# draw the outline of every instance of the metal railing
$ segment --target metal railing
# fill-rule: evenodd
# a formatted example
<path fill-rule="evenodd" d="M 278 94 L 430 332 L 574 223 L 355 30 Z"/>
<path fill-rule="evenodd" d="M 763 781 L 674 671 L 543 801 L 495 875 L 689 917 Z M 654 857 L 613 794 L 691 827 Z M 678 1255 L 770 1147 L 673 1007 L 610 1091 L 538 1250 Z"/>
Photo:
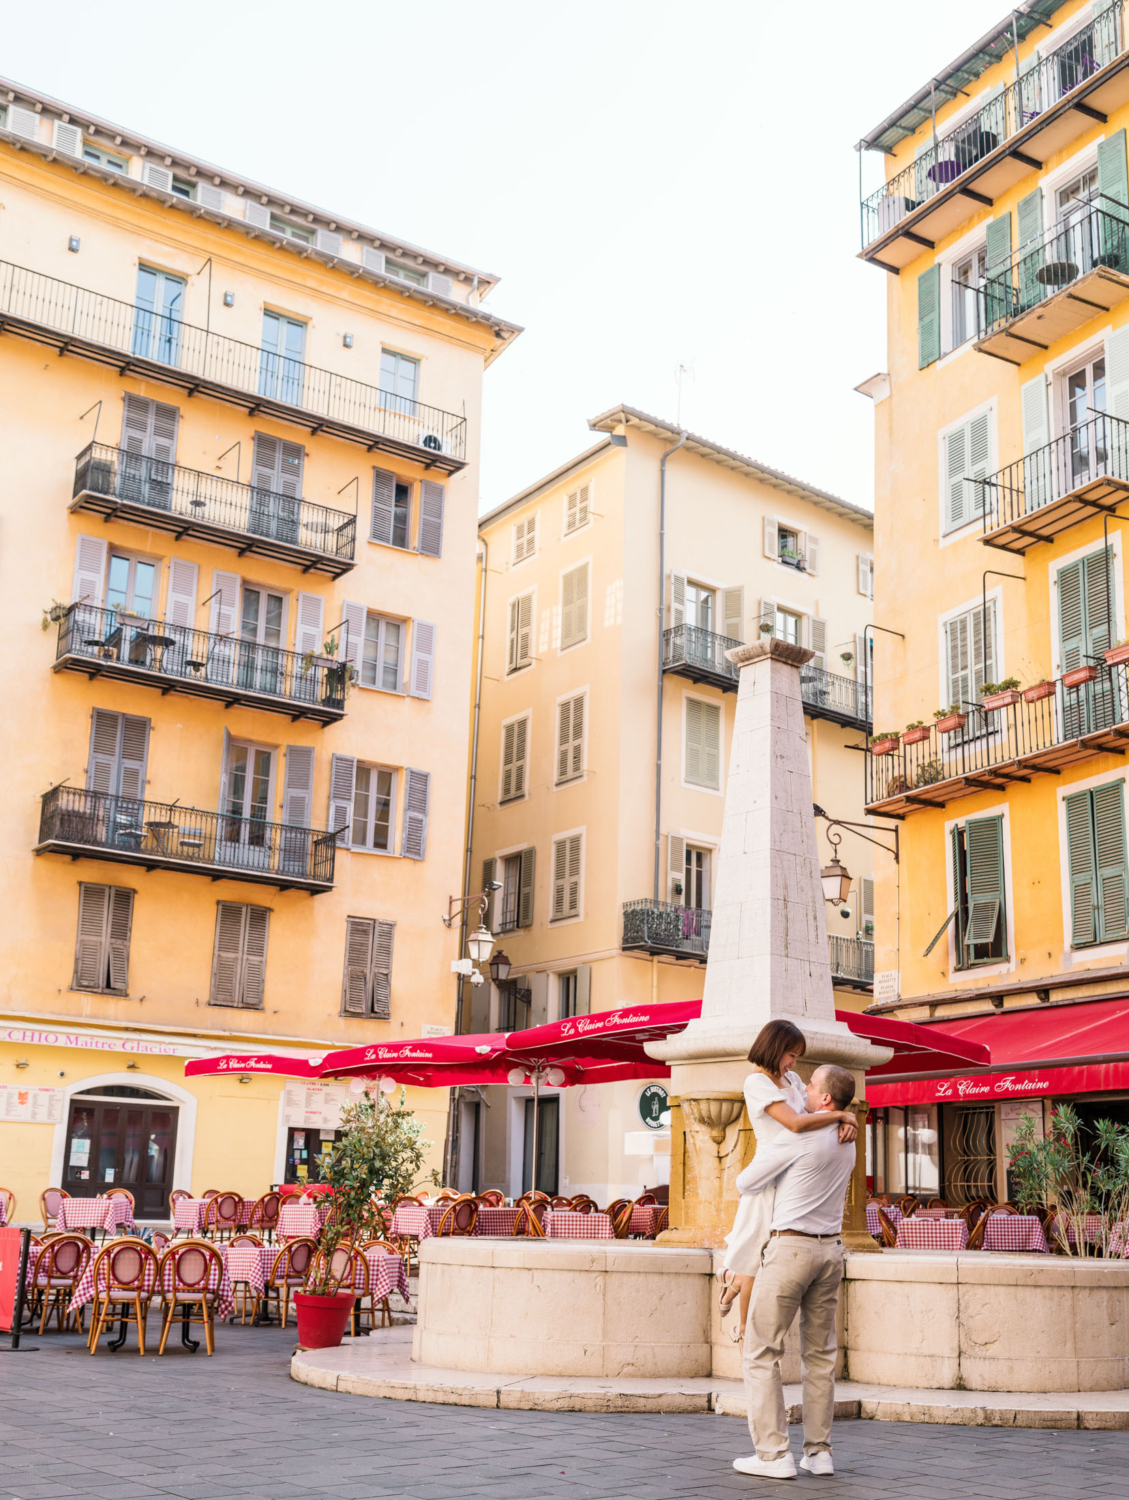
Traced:
<path fill-rule="evenodd" d="M 129 667 L 154 676 L 160 685 L 172 679 L 213 690 L 217 696 L 275 698 L 286 711 L 306 705 L 344 711 L 346 666 L 252 641 L 80 603 L 73 605 L 59 623 L 56 660 L 69 656 L 108 666 Z"/>
<path fill-rule="evenodd" d="M 840 719 L 850 720 L 862 727 L 869 727 L 871 720 L 871 691 L 864 683 L 813 666 L 809 663 L 800 668 L 802 700 L 806 707 Z"/>
<path fill-rule="evenodd" d="M 92 443 L 77 456 L 73 496 L 89 493 L 176 516 L 197 525 L 214 526 L 336 558 L 351 559 L 355 556 L 356 516 L 295 497 L 172 464 L 104 444 Z"/>
<path fill-rule="evenodd" d="M 118 351 L 125 356 L 169 366 L 186 374 L 400 442 L 460 459 L 465 459 L 466 419 L 420 402 L 184 322 L 175 318 L 0 260 L 0 313 Z"/>
<path fill-rule="evenodd" d="M 939 136 L 911 164 L 889 178 L 880 190 L 863 199 L 861 206 L 861 229 L 863 249 L 888 231 L 1069 93 L 1115 59 L 1122 52 L 1122 0 L 1114 0 L 1056 50 L 1042 57 L 1016 80 L 994 92 L 974 115 Z"/>
<path fill-rule="evenodd" d="M 974 503 L 968 513 L 973 516 L 982 508 L 984 533 L 1022 522 L 1024 518 L 1095 480 L 1107 477 L 1129 482 L 1129 422 L 1100 413 L 982 481 L 965 480 L 967 498 Z"/>
<path fill-rule="evenodd" d="M 899 742 L 891 753 L 875 754 L 869 746 L 866 755 L 865 803 L 871 805 L 903 797 L 913 798 L 913 792 L 950 780 L 970 777 L 1102 731 L 1129 721 L 1129 669 L 1125 663 L 1109 666 L 1100 657 L 1086 663 L 1097 670 L 1093 680 L 1068 688 L 1060 677 L 1041 690 L 1048 694 L 1029 702 L 1022 694 L 1016 703 L 994 710 L 985 710 L 981 704 L 962 705 L 968 721 L 948 735 L 931 726 L 925 736 L 911 744 Z"/>
<path fill-rule="evenodd" d="M 741 645 L 739 640 L 729 638 L 701 628 L 683 624 L 665 630 L 663 634 L 663 668 L 686 667 L 726 679 L 736 684 L 739 677 L 739 670 L 735 664 L 727 660 L 725 653 Z"/>
<path fill-rule="evenodd" d="M 332 886 L 336 843 L 332 833 L 294 825 L 275 824 L 254 818 L 234 817 L 173 804 L 163 804 L 62 785 L 43 795 L 38 845 L 108 851 L 127 862 L 174 868 L 195 867 L 210 875 L 218 871 L 234 878 L 285 884 Z"/>
<path fill-rule="evenodd" d="M 623 948 L 704 957 L 708 951 L 712 912 L 649 899 L 627 901 L 623 906 Z"/>
<path fill-rule="evenodd" d="M 874 943 L 868 940 L 829 934 L 830 963 L 832 978 L 864 985 L 872 985 L 874 976 Z"/>

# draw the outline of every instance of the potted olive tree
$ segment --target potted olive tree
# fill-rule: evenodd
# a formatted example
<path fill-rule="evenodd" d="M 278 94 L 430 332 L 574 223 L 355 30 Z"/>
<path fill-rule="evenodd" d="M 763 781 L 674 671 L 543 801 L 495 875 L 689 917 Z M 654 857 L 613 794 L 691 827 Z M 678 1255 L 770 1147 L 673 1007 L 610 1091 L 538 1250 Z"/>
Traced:
<path fill-rule="evenodd" d="M 322 1178 L 332 1190 L 333 1208 L 321 1235 L 321 1254 L 313 1259 L 304 1291 L 295 1295 L 299 1343 L 304 1349 L 338 1346 L 347 1325 L 355 1294 L 352 1286 L 341 1285 L 347 1273 L 332 1274 L 333 1252 L 343 1244 L 358 1245 L 383 1233 L 376 1197 L 379 1191 L 392 1200 L 409 1191 L 418 1179 L 428 1143 L 413 1112 L 405 1108 L 402 1088 L 398 1104 L 385 1103 L 379 1092 L 364 1095 L 343 1109 L 339 1129 L 342 1138 L 326 1150 L 321 1163 Z"/>
<path fill-rule="evenodd" d="M 1063 1253 L 1080 1256 L 1101 1254 L 1108 1258 L 1129 1258 L 1129 1125 L 1099 1118 L 1090 1134 L 1084 1134 L 1077 1111 L 1066 1103 L 1055 1106 L 1048 1134 L 1044 1134 L 1041 1121 L 1032 1114 L 1023 1115 L 1009 1150 L 1009 1176 L 1013 1185 L 1013 1196 L 1022 1207 L 1049 1209 L 1047 1235 Z"/>

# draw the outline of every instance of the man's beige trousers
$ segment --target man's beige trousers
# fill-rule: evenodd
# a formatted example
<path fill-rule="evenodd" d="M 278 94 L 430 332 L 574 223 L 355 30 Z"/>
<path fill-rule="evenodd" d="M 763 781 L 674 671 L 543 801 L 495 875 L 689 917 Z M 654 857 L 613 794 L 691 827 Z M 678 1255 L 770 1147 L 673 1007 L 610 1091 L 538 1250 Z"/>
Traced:
<path fill-rule="evenodd" d="M 804 1454 L 829 1451 L 834 1405 L 834 1369 L 836 1357 L 836 1308 L 843 1271 L 843 1254 L 840 1239 L 777 1235 L 768 1241 L 754 1284 L 744 1340 L 743 1367 L 750 1429 L 757 1452 L 764 1461 L 781 1457 L 789 1447 L 780 1365 L 785 1338 L 799 1311 L 802 1362 Z"/>

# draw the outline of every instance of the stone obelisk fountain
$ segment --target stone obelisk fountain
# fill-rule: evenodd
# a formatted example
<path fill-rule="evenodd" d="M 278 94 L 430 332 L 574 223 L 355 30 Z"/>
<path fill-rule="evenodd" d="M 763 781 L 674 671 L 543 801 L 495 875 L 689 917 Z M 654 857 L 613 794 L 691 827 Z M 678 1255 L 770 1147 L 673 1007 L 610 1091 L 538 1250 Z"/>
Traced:
<path fill-rule="evenodd" d="M 858 1162 L 844 1218 L 844 1245 L 853 1250 L 877 1250 L 865 1227 L 864 1070 L 890 1058 L 890 1051 L 860 1040 L 835 1018 L 824 899 L 820 880 L 809 758 L 801 698 L 800 667 L 813 657 L 809 650 L 772 638 L 729 651 L 740 675 L 701 1017 L 678 1035 L 648 1046 L 649 1053 L 672 1065 L 671 1229 L 661 1237 L 667 1243 L 718 1247 L 731 1227 L 737 1204 L 735 1178 L 755 1152 L 755 1138 L 742 1102 L 749 1046 L 769 1019 L 788 1018 L 804 1032 L 808 1045 L 802 1072 L 829 1061 L 855 1072 L 860 1126 Z"/>

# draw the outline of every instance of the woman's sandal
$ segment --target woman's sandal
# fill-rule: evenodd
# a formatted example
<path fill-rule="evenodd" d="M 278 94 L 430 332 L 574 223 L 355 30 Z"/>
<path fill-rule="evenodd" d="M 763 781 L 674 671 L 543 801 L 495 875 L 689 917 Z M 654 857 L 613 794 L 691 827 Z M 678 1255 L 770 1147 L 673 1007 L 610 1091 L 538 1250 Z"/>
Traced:
<path fill-rule="evenodd" d="M 719 1311 L 723 1321 L 738 1299 L 739 1293 L 733 1285 L 733 1272 L 723 1268 L 719 1275 L 722 1285 L 722 1290 L 719 1297 Z M 727 1296 L 732 1287 L 732 1293 Z"/>

